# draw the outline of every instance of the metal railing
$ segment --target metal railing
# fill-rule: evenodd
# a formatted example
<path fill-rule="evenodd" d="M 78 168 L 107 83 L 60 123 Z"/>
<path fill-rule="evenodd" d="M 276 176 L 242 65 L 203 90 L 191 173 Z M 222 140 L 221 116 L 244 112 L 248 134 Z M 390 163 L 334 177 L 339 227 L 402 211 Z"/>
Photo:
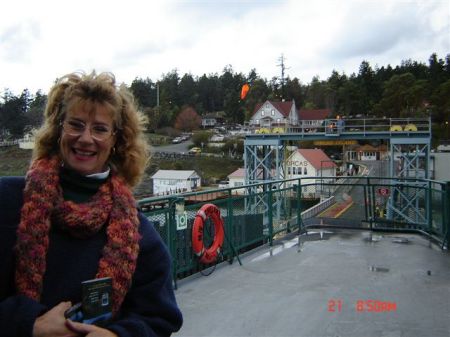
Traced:
<path fill-rule="evenodd" d="M 12 140 L 10 141 L 1 141 L 0 143 L 0 147 L 14 146 L 19 144 L 20 140 Z"/>
<path fill-rule="evenodd" d="M 419 179 L 395 179 L 387 177 L 348 177 L 344 180 L 333 177 L 315 177 L 309 178 L 274 181 L 231 188 L 196 192 L 160 197 L 141 199 L 138 203 L 145 216 L 152 222 L 166 244 L 172 256 L 174 281 L 211 266 L 200 264 L 192 249 L 192 226 L 197 212 L 201 206 L 207 203 L 215 204 L 219 208 L 224 219 L 225 239 L 219 261 L 233 262 L 235 256 L 265 243 L 271 245 L 274 239 L 289 232 L 305 230 L 308 226 L 323 225 L 347 227 L 374 230 L 408 232 L 415 232 L 425 235 L 442 247 L 447 247 L 450 237 L 450 183 Z M 399 199 L 398 193 L 420 196 L 412 211 L 410 205 L 395 204 Z M 210 244 L 214 235 L 212 224 L 208 219 L 205 224 L 205 247 Z M 403 217 L 387 212 L 394 207 L 405 213 Z"/>
<path fill-rule="evenodd" d="M 431 132 L 431 118 L 367 118 L 365 119 L 336 119 L 314 120 L 303 120 L 296 123 L 292 123 L 286 122 L 286 124 L 274 123 L 269 123 L 264 125 L 254 124 L 248 126 L 252 134 L 281 134 L 285 133 L 292 134 L 307 134 L 314 133 L 323 134 L 328 136 L 355 133 L 365 135 L 365 134 L 385 132 L 395 135 L 400 133 L 415 134 L 425 133 L 428 134 Z"/>

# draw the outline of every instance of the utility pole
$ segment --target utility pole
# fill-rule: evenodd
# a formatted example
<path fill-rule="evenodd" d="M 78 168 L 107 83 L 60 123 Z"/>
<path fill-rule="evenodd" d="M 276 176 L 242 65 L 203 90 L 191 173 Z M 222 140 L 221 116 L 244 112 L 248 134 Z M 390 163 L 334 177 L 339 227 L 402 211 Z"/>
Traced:
<path fill-rule="evenodd" d="M 285 95 L 285 91 L 284 87 L 285 83 L 285 77 L 284 79 L 285 70 L 290 68 L 286 68 L 285 65 L 284 60 L 285 62 L 285 58 L 283 54 L 280 55 L 282 56 L 278 59 L 280 63 L 280 64 L 276 65 L 281 67 L 281 80 L 282 98 L 281 96 L 282 101 L 284 101 Z"/>
<path fill-rule="evenodd" d="M 156 101 L 157 99 L 156 104 L 156 106 L 159 107 L 159 95 L 160 97 L 159 92 L 159 84 L 157 81 L 156 86 L 157 94 Z"/>

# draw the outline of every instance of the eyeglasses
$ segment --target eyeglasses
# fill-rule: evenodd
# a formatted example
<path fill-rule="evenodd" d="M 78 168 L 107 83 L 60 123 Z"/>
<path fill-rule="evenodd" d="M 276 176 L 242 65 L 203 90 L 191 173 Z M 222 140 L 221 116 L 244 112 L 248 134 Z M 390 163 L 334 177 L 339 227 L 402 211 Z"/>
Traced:
<path fill-rule="evenodd" d="M 93 139 L 100 142 L 105 141 L 117 132 L 105 125 L 101 124 L 95 124 L 90 126 L 90 134 Z M 71 136 L 77 137 L 82 135 L 85 131 L 87 125 L 83 122 L 75 120 L 68 120 L 61 123 L 62 129 L 63 127 L 64 132 Z"/>

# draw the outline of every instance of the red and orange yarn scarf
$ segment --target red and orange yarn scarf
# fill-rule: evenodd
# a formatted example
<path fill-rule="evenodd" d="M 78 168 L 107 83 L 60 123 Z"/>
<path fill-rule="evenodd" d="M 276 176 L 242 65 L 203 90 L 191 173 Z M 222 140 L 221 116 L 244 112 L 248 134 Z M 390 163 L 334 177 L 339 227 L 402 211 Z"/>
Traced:
<path fill-rule="evenodd" d="M 39 301 L 43 284 L 43 279 L 46 268 L 46 256 L 49 245 L 49 232 L 52 225 L 50 220 L 54 219 L 73 236 L 80 237 L 86 237 L 95 233 L 100 230 L 102 226 L 107 225 L 107 242 L 103 249 L 102 256 L 99 262 L 96 278 L 111 277 L 113 286 L 113 314 L 117 313 L 130 287 L 138 256 L 140 236 L 138 232 L 139 223 L 135 201 L 130 190 L 120 177 L 113 173 L 111 177 L 87 203 L 77 204 L 71 201 L 63 200 L 59 179 L 60 160 L 56 156 L 49 159 L 34 160 L 27 174 L 24 195 L 24 202 L 21 212 L 21 219 L 17 232 L 17 241 L 16 250 L 17 256 L 16 275 L 15 279 L 18 293 Z"/>

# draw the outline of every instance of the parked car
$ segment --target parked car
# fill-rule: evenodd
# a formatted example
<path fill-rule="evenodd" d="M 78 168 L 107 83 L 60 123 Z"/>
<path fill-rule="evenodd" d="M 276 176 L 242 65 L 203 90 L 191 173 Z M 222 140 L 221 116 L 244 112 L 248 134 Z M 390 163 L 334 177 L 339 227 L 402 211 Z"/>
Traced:
<path fill-rule="evenodd" d="M 195 147 L 191 148 L 188 152 L 189 155 L 200 155 L 201 153 L 201 149 L 198 147 Z"/>
<path fill-rule="evenodd" d="M 218 186 L 218 188 L 228 188 L 230 187 L 229 182 L 230 181 L 219 181 Z"/>
<path fill-rule="evenodd" d="M 211 142 L 223 142 L 225 138 L 223 135 L 219 134 L 215 135 L 213 135 L 210 139 Z"/>
<path fill-rule="evenodd" d="M 227 129 L 225 127 L 219 126 L 220 127 L 215 127 L 213 131 L 216 133 L 227 133 Z"/>
<path fill-rule="evenodd" d="M 188 134 L 182 134 L 181 137 L 182 141 L 186 141 L 190 139 L 190 135 Z"/>
<path fill-rule="evenodd" d="M 177 144 L 182 142 L 184 140 L 180 137 L 177 137 L 173 139 L 172 142 L 173 144 Z"/>

